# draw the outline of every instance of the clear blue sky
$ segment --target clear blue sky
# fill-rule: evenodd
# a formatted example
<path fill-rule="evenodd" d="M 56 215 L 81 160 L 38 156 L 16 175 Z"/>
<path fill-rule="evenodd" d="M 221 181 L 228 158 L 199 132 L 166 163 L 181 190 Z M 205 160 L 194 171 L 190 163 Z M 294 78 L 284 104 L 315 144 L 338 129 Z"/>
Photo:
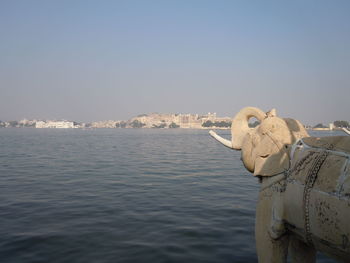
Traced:
<path fill-rule="evenodd" d="M 0 8 L 0 120 L 30 118 L 66 119 L 80 121 L 127 119 L 141 113 L 157 112 L 168 113 L 197 113 L 216 112 L 221 116 L 232 116 L 244 106 L 256 106 L 266 110 L 275 107 L 280 116 L 297 118 L 306 124 L 327 123 L 334 120 L 350 120 L 350 1 L 229 1 L 211 0 L 114 1 L 31 1 L 1 0 Z"/>

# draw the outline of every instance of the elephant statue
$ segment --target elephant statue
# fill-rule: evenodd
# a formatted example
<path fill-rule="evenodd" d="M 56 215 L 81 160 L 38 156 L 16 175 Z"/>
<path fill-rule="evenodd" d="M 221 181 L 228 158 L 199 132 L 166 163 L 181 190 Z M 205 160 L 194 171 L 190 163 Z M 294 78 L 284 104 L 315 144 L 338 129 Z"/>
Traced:
<path fill-rule="evenodd" d="M 350 136 L 310 137 L 301 123 L 294 119 L 278 117 L 275 109 L 266 113 L 256 107 L 245 107 L 233 119 L 231 129 L 232 140 L 226 140 L 212 131 L 208 132 L 226 147 L 237 150 L 241 150 L 241 158 L 245 168 L 259 178 L 260 186 L 256 215 L 255 233 L 257 252 L 259 262 L 267 263 L 276 262 L 287 262 L 287 257 L 292 262 L 316 262 L 316 251 L 320 251 L 341 262 L 350 262 Z M 259 125 L 254 128 L 249 128 L 249 120 L 254 117 L 259 121 Z"/>

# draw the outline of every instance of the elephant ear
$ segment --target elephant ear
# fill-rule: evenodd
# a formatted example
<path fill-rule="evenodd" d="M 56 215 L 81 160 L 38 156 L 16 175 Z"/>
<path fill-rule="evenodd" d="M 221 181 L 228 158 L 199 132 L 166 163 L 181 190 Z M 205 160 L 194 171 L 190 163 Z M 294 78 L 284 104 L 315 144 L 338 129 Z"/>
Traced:
<path fill-rule="evenodd" d="M 284 146 L 293 144 L 298 139 L 308 136 L 307 132 L 299 121 L 291 119 L 282 119 L 274 116 L 273 112 L 270 117 L 266 119 L 259 129 L 259 133 L 262 134 L 261 142 L 256 150 L 255 159 L 254 176 L 272 176 L 281 173 L 289 168 L 289 156 Z"/>
<path fill-rule="evenodd" d="M 266 114 L 269 116 L 259 127 L 258 133 L 261 134 L 261 139 L 260 143 L 255 150 L 255 159 L 254 176 L 272 176 L 282 172 L 289 167 L 289 158 L 284 148 L 284 144 L 289 144 L 291 141 L 288 127 L 283 119 L 276 117 L 276 113 L 275 110 L 272 110 Z"/>
<path fill-rule="evenodd" d="M 265 135 L 262 139 L 258 148 L 255 149 L 255 159 L 254 176 L 272 176 L 282 172 L 289 167 L 289 158 L 285 151 L 281 151 L 276 144 L 271 141 L 271 138 Z"/>
<path fill-rule="evenodd" d="M 281 173 L 289 168 L 289 158 L 287 154 L 283 152 L 277 152 L 277 153 L 270 155 L 266 157 L 264 156 L 260 156 L 256 158 L 255 163 L 254 176 L 272 176 Z"/>

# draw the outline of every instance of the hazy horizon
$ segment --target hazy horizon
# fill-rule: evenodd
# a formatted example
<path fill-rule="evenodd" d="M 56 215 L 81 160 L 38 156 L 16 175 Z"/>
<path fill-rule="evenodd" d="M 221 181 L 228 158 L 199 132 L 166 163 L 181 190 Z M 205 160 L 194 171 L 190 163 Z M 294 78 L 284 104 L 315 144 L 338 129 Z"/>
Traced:
<path fill-rule="evenodd" d="M 102 119 L 86 121 L 78 120 L 74 119 L 60 118 L 49 118 L 45 119 L 41 118 L 31 118 L 11 119 L 5 120 L 0 118 L 0 122 L 3 121 L 7 122 L 12 121 L 20 121 L 25 120 L 32 121 L 36 120 L 37 121 L 68 121 L 82 123 L 102 122 L 105 121 L 128 121 L 135 117 L 146 114 L 146 115 L 155 114 L 198 114 L 199 116 L 204 115 L 211 112 L 203 113 L 174 113 L 167 113 L 153 112 L 151 113 L 144 113 L 138 114 L 127 119 Z M 303 125 L 308 126 L 314 126 L 320 124 L 324 124 L 322 125 L 328 126 L 329 124 L 340 120 L 335 120 L 331 121 L 328 123 L 320 122 L 316 123 L 312 122 L 313 123 L 302 123 Z M 235 117 L 233 116 L 219 116 L 217 115 L 218 118 L 229 118 L 233 119 Z M 253 119 L 249 121 L 252 123 L 257 120 L 253 118 Z M 282 118 L 286 116 L 281 116 Z"/>
<path fill-rule="evenodd" d="M 45 1 L 22 1 L 12 0 L 0 2 L 0 98 L 0 120 L 41 119 L 63 119 L 86 122 L 105 120 L 126 120 L 143 113 L 199 113 L 216 112 L 218 116 L 233 117 L 242 107 L 255 106 L 267 111 L 275 107 L 279 116 L 295 118 L 308 125 L 327 124 L 336 120 L 349 120 L 350 76 L 350 1 L 295 1 L 291 2 L 271 1 Z"/>

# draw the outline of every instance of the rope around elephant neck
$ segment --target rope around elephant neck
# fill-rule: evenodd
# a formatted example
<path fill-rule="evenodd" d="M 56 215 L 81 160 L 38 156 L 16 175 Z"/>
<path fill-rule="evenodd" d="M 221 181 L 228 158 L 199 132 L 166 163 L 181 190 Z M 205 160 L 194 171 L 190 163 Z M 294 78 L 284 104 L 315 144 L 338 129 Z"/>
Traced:
<path fill-rule="evenodd" d="M 307 172 L 305 180 L 305 185 L 303 193 L 303 201 L 304 219 L 305 235 L 306 241 L 310 244 L 312 244 L 312 240 L 310 220 L 310 194 L 316 180 L 319 172 L 323 164 L 327 158 L 330 153 L 340 154 L 333 151 L 334 147 L 334 144 L 329 144 L 324 148 L 319 148 L 311 147 L 305 143 L 301 138 L 292 145 L 290 157 L 290 168 L 288 171 L 286 178 L 287 178 L 293 173 L 298 173 L 302 170 L 306 168 L 307 164 L 314 160 L 310 168 Z M 295 152 L 298 148 L 304 150 L 310 150 L 304 157 L 297 160 L 291 169 L 293 161 Z M 287 185 L 287 179 L 286 182 Z"/>
<path fill-rule="evenodd" d="M 312 164 L 311 168 L 308 170 L 307 175 L 305 181 L 305 186 L 303 194 L 304 219 L 304 225 L 305 229 L 306 241 L 310 244 L 312 244 L 312 239 L 310 221 L 310 207 L 309 209 L 310 201 L 310 194 L 316 180 L 319 172 L 323 164 L 327 158 L 330 152 L 334 147 L 334 145 L 329 143 L 328 147 L 324 150 L 318 155 L 317 155 L 315 160 Z"/>
<path fill-rule="evenodd" d="M 305 180 L 305 187 L 303 193 L 303 201 L 305 236 L 306 241 L 312 246 L 312 238 L 310 220 L 310 194 L 316 180 L 319 172 L 322 166 L 330 153 L 338 153 L 333 151 L 334 147 L 334 144 L 329 144 L 323 149 L 318 149 L 314 151 L 316 148 L 308 146 L 302 139 L 300 139 L 292 145 L 291 153 L 289 157 L 290 162 L 288 170 L 282 172 L 266 179 L 262 181 L 262 185 L 260 191 L 264 191 L 265 189 L 270 188 L 284 180 L 283 184 L 276 188 L 279 192 L 283 192 L 286 190 L 287 182 L 288 177 L 293 173 L 298 173 L 305 168 L 308 163 L 312 160 L 314 160 L 310 168 L 307 172 Z M 295 152 L 297 148 L 306 149 L 313 149 L 313 151 L 309 151 L 304 157 L 296 161 L 294 166 L 292 169 L 292 164 L 294 157 Z"/>
<path fill-rule="evenodd" d="M 261 192 L 284 180 L 286 179 L 286 171 L 284 171 L 275 175 L 266 177 L 264 178 L 263 179 L 261 183 L 262 184 L 260 189 L 260 193 Z M 284 192 L 285 188 L 285 183 L 282 188 L 281 187 L 280 192 Z"/>
<path fill-rule="evenodd" d="M 266 189 L 283 180 L 288 178 L 293 172 L 298 173 L 305 168 L 307 164 L 311 161 L 315 159 L 315 154 L 319 153 L 323 154 L 325 151 L 328 157 L 329 153 L 345 157 L 350 159 L 350 155 L 346 153 L 333 150 L 335 145 L 329 143 L 328 147 L 323 148 L 313 147 L 307 144 L 301 139 L 297 140 L 291 147 L 290 154 L 287 150 L 287 148 L 285 148 L 273 138 L 274 136 L 269 131 L 267 134 L 277 147 L 285 152 L 289 159 L 289 168 L 281 172 L 268 176 L 269 180 L 263 180 L 261 186 L 260 191 L 264 191 Z M 307 150 L 311 150 L 304 157 L 294 161 L 294 156 L 297 149 Z M 281 187 L 282 190 L 286 188 Z M 295 162 L 294 166 L 291 165 Z"/>

